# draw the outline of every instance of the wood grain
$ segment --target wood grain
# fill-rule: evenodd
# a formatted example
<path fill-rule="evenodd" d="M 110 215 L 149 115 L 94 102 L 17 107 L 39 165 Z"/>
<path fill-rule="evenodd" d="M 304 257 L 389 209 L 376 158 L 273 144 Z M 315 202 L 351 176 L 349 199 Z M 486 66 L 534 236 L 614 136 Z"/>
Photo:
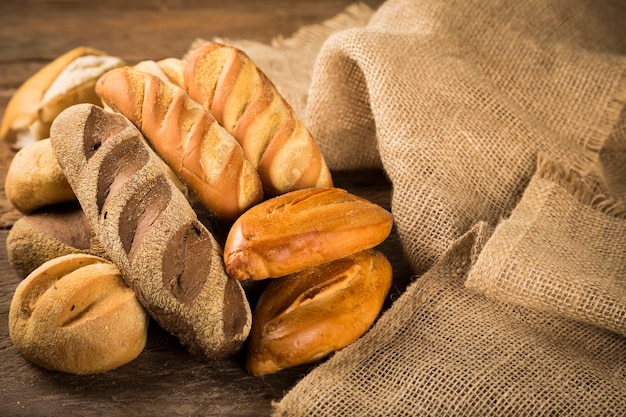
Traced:
<path fill-rule="evenodd" d="M 92 376 L 77 376 L 47 371 L 31 364 L 19 355 L 8 336 L 8 312 L 12 295 L 20 279 L 8 263 L 5 242 L 11 226 L 19 215 L 5 198 L 3 184 L 13 153 L 4 143 L 0 146 L 0 416 L 111 416 L 122 415 L 145 416 L 262 416 L 271 414 L 271 401 L 277 400 L 314 366 L 295 367 L 266 377 L 254 377 L 246 374 L 242 354 L 221 361 L 203 362 L 189 355 L 174 338 L 152 323 L 146 348 L 136 360 L 116 370 Z M 336 0 L 266 2 L 254 0 L 227 2 L 191 0 L 143 0 L 130 2 L 119 0 L 99 2 L 84 0 L 5 0 L 0 5 L 0 48 L 3 52 L 0 62 L 0 111 L 2 115 L 10 96 L 36 70 L 66 51 L 80 45 L 96 47 L 133 63 L 142 60 L 184 55 L 193 39 L 219 37 L 253 39 L 266 42 L 277 35 L 290 36 L 301 26 L 321 22 L 337 14 L 353 2 Z M 333 172 L 336 185 L 389 208 L 391 188 L 383 172 L 377 171 Z M 400 294 L 411 279 L 410 269 L 404 257 L 395 231 L 380 248 L 389 258 L 394 268 L 394 285 L 385 308 Z M 365 1 L 374 9 L 383 1 Z"/>

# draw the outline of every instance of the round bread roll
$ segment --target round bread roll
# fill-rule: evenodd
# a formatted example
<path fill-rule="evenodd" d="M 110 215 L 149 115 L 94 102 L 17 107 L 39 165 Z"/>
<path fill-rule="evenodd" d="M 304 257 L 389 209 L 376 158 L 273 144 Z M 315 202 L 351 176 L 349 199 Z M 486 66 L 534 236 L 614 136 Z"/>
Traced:
<path fill-rule="evenodd" d="M 5 180 L 5 191 L 7 198 L 17 210 L 24 214 L 30 214 L 43 207 L 65 202 L 76 201 L 76 197 L 63 172 L 57 161 L 49 138 L 27 145 L 16 153 L 11 162 Z"/>
<path fill-rule="evenodd" d="M 149 317 L 131 289 L 127 287 L 115 265 L 101 258 L 86 254 L 70 254 L 49 261 L 40 266 L 18 285 L 12 300 L 9 312 L 9 334 L 18 351 L 28 360 L 47 369 L 75 374 L 93 374 L 110 370 L 130 362 L 142 352 L 146 342 Z"/>
<path fill-rule="evenodd" d="M 331 353 L 350 344 L 368 330 L 380 312 L 392 283 L 392 266 L 381 252 L 371 249 L 284 277 L 272 280 L 262 294 L 254 311 L 247 355 L 247 368 L 250 373 L 257 376 L 274 373 L 286 368 L 319 360 Z"/>

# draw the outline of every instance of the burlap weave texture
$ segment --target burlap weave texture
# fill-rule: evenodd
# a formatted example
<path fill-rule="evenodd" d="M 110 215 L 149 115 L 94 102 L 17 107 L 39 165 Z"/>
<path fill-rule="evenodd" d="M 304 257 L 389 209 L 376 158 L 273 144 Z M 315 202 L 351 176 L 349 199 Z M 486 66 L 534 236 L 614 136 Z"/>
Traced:
<path fill-rule="evenodd" d="M 298 109 L 333 170 L 382 167 L 393 185 L 392 212 L 406 254 L 418 278 L 365 336 L 314 369 L 275 405 L 276 416 L 557 415 L 626 415 L 626 223 L 624 213 L 626 194 L 626 2 L 619 0 L 531 0 L 520 2 L 469 0 L 388 0 L 377 11 L 357 6 L 341 17 L 341 25 L 316 28 L 313 35 L 272 46 L 271 60 L 264 62 L 263 47 L 242 43 L 270 76 L 294 94 Z M 295 68 L 300 47 L 312 67 L 295 80 L 284 79 L 285 69 Z"/>

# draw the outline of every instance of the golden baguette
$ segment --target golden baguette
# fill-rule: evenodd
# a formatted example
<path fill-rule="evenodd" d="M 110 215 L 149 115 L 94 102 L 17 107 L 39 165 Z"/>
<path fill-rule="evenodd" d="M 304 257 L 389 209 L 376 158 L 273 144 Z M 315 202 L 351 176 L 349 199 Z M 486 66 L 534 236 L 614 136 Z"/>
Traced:
<path fill-rule="evenodd" d="M 274 278 L 297 272 L 306 268 L 344 257 L 363 250 L 371 248 L 383 242 L 391 231 L 393 220 L 389 212 L 376 204 L 337 188 L 312 188 L 293 191 L 265 201 L 253 207 L 236 220 L 229 232 L 224 249 L 224 258 L 228 274 L 238 280 Z"/>
<path fill-rule="evenodd" d="M 199 220 L 195 212 L 179 189 L 170 181 L 158 158 L 145 141 L 138 129 L 123 115 L 106 111 L 94 105 L 77 105 L 66 110 L 57 117 L 51 128 L 51 142 L 60 165 L 73 188 L 87 218 L 109 258 L 120 270 L 124 278 L 154 319 L 167 331 L 178 337 L 181 343 L 192 353 L 206 359 L 215 359 L 229 355 L 240 349 L 249 332 L 251 324 L 251 311 L 241 284 L 225 275 L 221 249 L 213 236 Z"/>
<path fill-rule="evenodd" d="M 392 279 L 392 267 L 386 257 L 378 251 L 371 249 L 284 277 L 272 280 L 262 294 L 255 308 L 247 353 L 247 370 L 254 375 L 270 374 L 286 368 L 319 360 L 331 353 L 348 345 L 362 335 L 372 324 L 380 312 L 390 288 Z"/>
<path fill-rule="evenodd" d="M 333 186 L 332 178 L 324 159 L 313 138 L 302 122 L 266 75 L 239 49 L 213 42 L 201 46 L 188 55 L 184 74 L 185 88 L 191 97 L 212 113 L 218 122 L 237 139 L 242 146 L 247 157 L 259 171 L 266 195 L 271 196 L 303 188 Z"/>
<path fill-rule="evenodd" d="M 151 74 L 127 66 L 110 71 L 99 79 L 96 85 L 96 92 L 106 105 L 130 119 L 140 130 L 156 151 L 206 207 L 220 219 L 232 221 L 248 208 L 262 200 L 263 192 L 259 177 L 254 168 L 246 158 L 241 147 L 233 137 L 217 123 L 213 117 L 197 103 L 190 99 L 184 90 Z"/>

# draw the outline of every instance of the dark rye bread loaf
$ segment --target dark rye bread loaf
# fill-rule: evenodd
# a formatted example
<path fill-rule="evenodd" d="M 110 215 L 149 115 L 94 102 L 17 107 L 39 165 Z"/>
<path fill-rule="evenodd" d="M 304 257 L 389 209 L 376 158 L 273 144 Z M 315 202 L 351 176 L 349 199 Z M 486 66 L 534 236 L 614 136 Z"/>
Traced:
<path fill-rule="evenodd" d="M 124 278 L 151 315 L 163 328 L 179 338 L 180 342 L 193 354 L 206 359 L 217 359 L 238 351 L 247 337 L 251 327 L 251 314 L 249 305 L 241 285 L 225 273 L 221 249 L 212 235 L 200 221 L 184 196 L 168 178 L 158 158 L 150 148 L 137 128 L 124 115 L 107 112 L 95 105 L 83 104 L 68 108 L 56 118 L 51 130 L 51 139 L 54 151 L 92 227 L 96 232 L 109 257 L 119 268 Z"/>
<path fill-rule="evenodd" d="M 8 261 L 20 277 L 24 278 L 37 268 L 47 261 L 68 254 L 89 254 L 104 258 L 108 258 L 95 234 L 91 229 L 84 213 L 77 202 L 49 207 L 46 211 L 23 216 L 14 223 L 9 232 L 6 241 L 6 248 Z"/>

